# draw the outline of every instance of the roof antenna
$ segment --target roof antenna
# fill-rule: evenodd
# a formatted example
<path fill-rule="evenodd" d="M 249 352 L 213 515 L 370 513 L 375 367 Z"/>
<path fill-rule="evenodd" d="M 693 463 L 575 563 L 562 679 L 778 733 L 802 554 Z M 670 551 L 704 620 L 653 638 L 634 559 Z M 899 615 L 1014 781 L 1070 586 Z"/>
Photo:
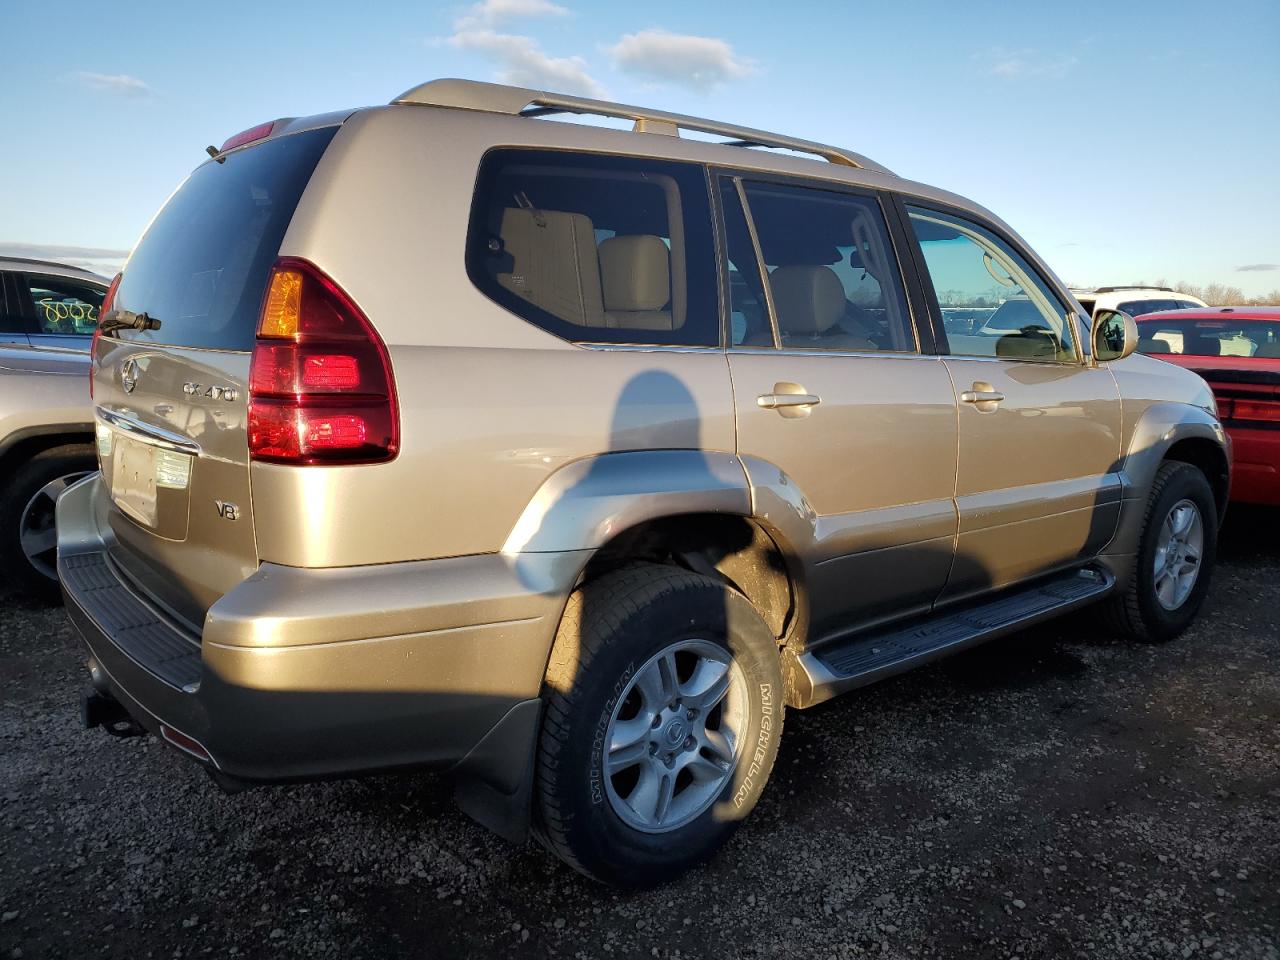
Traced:
<path fill-rule="evenodd" d="M 205 149 L 211 158 L 220 163 L 225 163 L 225 157 L 220 155 L 220 151 L 212 145 L 208 145 Z"/>

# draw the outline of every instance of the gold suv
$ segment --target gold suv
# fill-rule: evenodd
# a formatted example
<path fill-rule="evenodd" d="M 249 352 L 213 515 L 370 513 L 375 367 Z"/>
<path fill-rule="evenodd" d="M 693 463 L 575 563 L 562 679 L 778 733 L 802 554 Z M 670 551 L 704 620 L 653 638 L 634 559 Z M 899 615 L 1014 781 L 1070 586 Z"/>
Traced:
<path fill-rule="evenodd" d="M 407 91 L 388 106 L 263 124 L 234 137 L 189 176 L 150 225 L 104 303 L 92 368 L 99 471 L 58 501 L 58 567 L 70 614 L 90 650 L 85 722 L 125 734 L 149 731 L 202 764 L 224 787 L 424 765 L 451 770 L 465 810 L 512 839 L 534 834 L 575 868 L 612 884 L 655 883 L 710 855 L 755 805 L 775 759 L 784 713 L 1090 603 L 1120 632 L 1167 639 L 1189 624 L 1207 589 L 1230 476 L 1227 444 L 1209 389 L 1195 374 L 1136 354 L 1132 319 L 1108 312 L 1091 321 L 1052 271 L 1001 220 L 963 198 L 900 178 L 867 158 L 830 146 L 653 110 L 473 82 L 438 80 Z M 547 121 L 551 112 L 634 120 L 633 131 Z"/>

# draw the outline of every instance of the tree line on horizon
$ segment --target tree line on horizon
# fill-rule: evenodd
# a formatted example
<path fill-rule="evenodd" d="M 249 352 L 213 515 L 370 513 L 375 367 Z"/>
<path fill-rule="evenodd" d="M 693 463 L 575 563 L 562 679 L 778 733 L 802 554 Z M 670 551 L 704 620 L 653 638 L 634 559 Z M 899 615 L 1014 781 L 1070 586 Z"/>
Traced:
<path fill-rule="evenodd" d="M 1198 285 L 1182 281 L 1171 283 L 1163 279 L 1158 279 L 1151 284 L 1155 287 L 1171 287 L 1174 291 L 1194 296 L 1212 306 L 1280 306 L 1280 288 L 1276 288 L 1265 294 L 1251 297 L 1245 295 L 1241 288 L 1232 285 L 1215 282 L 1203 285 Z"/>

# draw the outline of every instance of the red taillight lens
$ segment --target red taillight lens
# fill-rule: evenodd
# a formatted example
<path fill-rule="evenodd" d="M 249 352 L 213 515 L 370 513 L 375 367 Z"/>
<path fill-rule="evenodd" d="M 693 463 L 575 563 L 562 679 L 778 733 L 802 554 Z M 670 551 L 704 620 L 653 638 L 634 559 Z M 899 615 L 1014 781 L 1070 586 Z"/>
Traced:
<path fill-rule="evenodd" d="M 218 152 L 224 153 L 236 147 L 262 139 L 270 135 L 275 121 L 269 121 L 255 126 L 234 135 L 223 143 Z"/>
<path fill-rule="evenodd" d="M 249 449 L 254 460 L 293 464 L 374 463 L 393 459 L 398 449 L 398 407 L 387 349 L 362 312 L 334 282 L 308 261 L 283 257 L 274 265 L 263 305 L 249 379 Z"/>
<path fill-rule="evenodd" d="M 121 280 L 122 273 L 117 273 L 110 283 L 99 310 L 99 324 L 112 311 L 117 289 Z M 101 336 L 101 326 L 95 326 L 91 342 L 90 353 L 89 393 L 92 400 L 94 392 L 94 378 L 97 368 L 97 350 Z"/>
<path fill-rule="evenodd" d="M 1238 421 L 1280 422 L 1280 402 L 1257 400 L 1234 399 L 1231 403 L 1230 413 L 1222 416 Z"/>

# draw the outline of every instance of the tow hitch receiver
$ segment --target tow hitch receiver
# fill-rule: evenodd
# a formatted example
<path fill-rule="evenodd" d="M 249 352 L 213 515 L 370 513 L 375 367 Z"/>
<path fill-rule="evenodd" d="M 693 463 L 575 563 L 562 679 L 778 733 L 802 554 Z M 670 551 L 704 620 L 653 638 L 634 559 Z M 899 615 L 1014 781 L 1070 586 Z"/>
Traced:
<path fill-rule="evenodd" d="M 145 735 L 146 730 L 132 718 L 118 701 L 101 693 L 95 689 L 88 689 L 81 693 L 81 716 L 83 727 L 89 729 L 100 726 L 112 736 L 123 738 Z"/>

